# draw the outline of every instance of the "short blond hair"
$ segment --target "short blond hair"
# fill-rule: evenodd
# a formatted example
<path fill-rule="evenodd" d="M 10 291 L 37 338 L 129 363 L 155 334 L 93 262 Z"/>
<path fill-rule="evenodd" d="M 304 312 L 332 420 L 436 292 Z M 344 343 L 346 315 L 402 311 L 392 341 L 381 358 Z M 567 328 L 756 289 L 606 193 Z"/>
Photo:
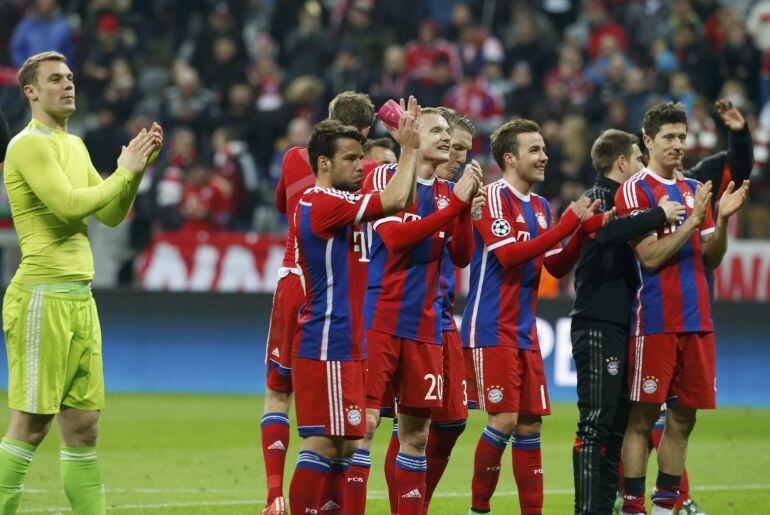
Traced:
<path fill-rule="evenodd" d="M 30 84 L 36 84 L 36 74 L 40 63 L 46 61 L 58 61 L 67 64 L 67 59 L 65 55 L 55 51 L 46 51 L 34 55 L 27 58 L 17 73 L 17 78 L 20 86 L 23 90 L 24 86 Z"/>

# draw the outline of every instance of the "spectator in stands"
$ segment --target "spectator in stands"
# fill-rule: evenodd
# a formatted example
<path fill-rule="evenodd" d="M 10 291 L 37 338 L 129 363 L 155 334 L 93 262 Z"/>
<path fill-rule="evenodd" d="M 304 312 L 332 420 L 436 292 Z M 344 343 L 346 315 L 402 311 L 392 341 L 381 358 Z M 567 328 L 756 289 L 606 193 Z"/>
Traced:
<path fill-rule="evenodd" d="M 470 23 L 462 27 L 457 45 L 463 66 L 470 66 L 480 69 L 485 63 L 494 62 L 499 63 L 504 60 L 504 52 L 502 44 L 498 38 L 490 34 L 478 24 L 474 23 Z"/>
<path fill-rule="evenodd" d="M 697 98 L 697 94 L 691 83 L 690 76 L 684 72 L 674 72 L 669 78 L 668 95 L 664 97 L 665 101 L 671 101 L 683 104 L 688 120 L 692 113 L 694 105 Z"/>
<path fill-rule="evenodd" d="M 111 67 L 118 58 L 131 63 L 131 47 L 123 40 L 120 18 L 111 12 L 104 12 L 96 18 L 96 32 L 87 49 L 82 68 L 83 75 L 82 80 L 90 95 L 99 95 L 111 78 Z"/>
<path fill-rule="evenodd" d="M 763 54 L 760 76 L 760 105 L 764 105 L 770 101 L 770 0 L 760 0 L 751 9 L 746 20 L 746 27 L 754 42 Z"/>
<path fill-rule="evenodd" d="M 195 39 L 194 44 L 194 49 L 191 61 L 192 66 L 201 73 L 216 66 L 215 47 L 219 38 L 224 37 L 229 38 L 235 46 L 235 62 L 242 63 L 247 60 L 242 37 L 242 28 L 238 18 L 233 16 L 228 2 L 221 1 L 216 3 L 206 19 L 206 23 Z M 186 8 L 182 6 L 177 7 L 181 10 Z M 205 83 L 207 87 L 210 85 Z"/>
<path fill-rule="evenodd" d="M 220 128 L 214 131 L 212 138 L 214 177 L 222 180 L 217 182 L 223 191 L 229 191 L 229 210 L 230 214 L 227 226 L 230 230 L 239 231 L 251 231 L 254 211 L 255 206 L 258 200 L 259 184 L 259 177 L 256 165 L 244 142 L 240 141 L 234 141 L 230 132 L 227 128 Z"/>
<path fill-rule="evenodd" d="M 217 118 L 219 111 L 212 92 L 201 86 L 199 76 L 196 70 L 186 65 L 179 65 L 174 73 L 174 85 L 169 87 L 165 92 L 159 116 L 162 121 L 164 127 L 171 129 L 178 125 L 185 125 L 191 127 L 200 136 L 207 134 L 212 127 L 213 122 Z"/>
<path fill-rule="evenodd" d="M 109 105 L 103 103 L 97 110 L 97 126 L 85 133 L 83 141 L 89 152 L 92 164 L 101 175 L 105 177 L 113 172 L 115 168 L 115 164 L 125 142 L 130 138 L 117 118 L 116 113 Z"/>
<path fill-rule="evenodd" d="M 502 99 L 491 89 L 487 83 L 478 76 L 478 71 L 472 66 L 465 67 L 463 80 L 448 91 L 442 103 L 440 104 L 461 113 L 472 121 L 476 128 L 476 140 L 490 134 L 502 124 L 503 106 Z"/>
<path fill-rule="evenodd" d="M 588 23 L 590 32 L 587 48 L 589 58 L 594 59 L 600 56 L 602 47 L 606 38 L 610 38 L 614 39 L 619 50 L 624 51 L 627 47 L 627 36 L 625 30 L 609 16 L 603 0 L 588 0 L 586 7 L 586 19 Z"/>
<path fill-rule="evenodd" d="M 420 24 L 417 39 L 406 45 L 406 70 L 409 77 L 419 81 L 421 87 L 428 87 L 434 82 L 433 71 L 433 64 L 438 57 L 442 56 L 450 66 L 451 77 L 457 81 L 462 74 L 460 57 L 456 46 L 448 41 L 439 37 L 439 28 L 435 21 L 427 19 Z"/>
<path fill-rule="evenodd" d="M 370 95 L 374 104 L 379 107 L 389 99 L 407 98 L 405 93 L 407 81 L 406 68 L 406 55 L 404 49 L 398 45 L 391 45 L 384 51 L 382 70 L 376 79 L 369 88 Z"/>
<path fill-rule="evenodd" d="M 74 43 L 72 31 L 66 19 L 61 13 L 55 0 L 33 0 L 30 6 L 29 11 L 14 29 L 10 44 L 11 61 L 14 67 L 20 67 L 28 57 L 44 51 L 57 51 L 65 55 L 69 62 L 74 62 Z"/>
<path fill-rule="evenodd" d="M 118 123 L 125 123 L 131 115 L 137 103 L 141 97 L 133 73 L 129 64 L 125 59 L 119 58 L 113 61 L 110 70 L 110 78 L 103 92 L 102 104 L 107 108 L 112 110 Z"/>
<path fill-rule="evenodd" d="M 636 67 L 629 70 L 626 75 L 623 94 L 622 92 L 621 97 L 628 110 L 628 123 L 627 130 L 631 133 L 636 133 L 641 129 L 643 117 L 646 110 L 652 101 L 651 82 L 648 72 L 644 69 Z"/>
<path fill-rule="evenodd" d="M 213 174 L 211 169 L 204 163 L 199 160 L 186 167 L 181 199 L 178 207 L 181 218 L 181 231 L 187 232 L 210 231 L 208 232 L 222 231 L 227 229 L 232 214 L 231 197 L 232 192 L 227 181 Z"/>
<path fill-rule="evenodd" d="M 230 86 L 227 97 L 226 108 L 218 121 L 220 125 L 230 128 L 235 139 L 246 141 L 250 141 L 251 133 L 256 112 L 254 105 L 254 96 L 252 87 L 248 84 L 244 83 L 238 83 Z"/>
<path fill-rule="evenodd" d="M 287 75 L 290 79 L 307 74 L 321 77 L 333 59 L 335 47 L 326 29 L 322 25 L 320 4 L 313 2 L 307 2 L 300 8 L 298 18 L 298 26 L 289 32 L 286 38 L 282 53 L 283 57 L 281 62 L 287 71 Z"/>
<path fill-rule="evenodd" d="M 312 130 L 312 125 L 306 118 L 300 117 L 295 117 L 288 123 L 285 135 L 277 140 L 270 168 L 271 187 L 277 185 L 280 179 L 281 166 L 285 152 L 291 148 L 301 146 L 306 147 Z"/>
<path fill-rule="evenodd" d="M 531 69 L 527 61 L 518 61 L 512 68 L 510 76 L 510 81 L 512 85 L 512 89 L 507 93 L 504 99 L 506 118 L 519 118 L 532 119 L 533 110 L 542 95 L 540 88 L 536 87 Z"/>
<path fill-rule="evenodd" d="M 340 46 L 336 54 L 334 61 L 328 70 L 325 77 L 326 81 L 326 94 L 325 105 L 340 92 L 347 91 L 367 91 L 371 80 L 365 68 L 363 67 L 357 51 L 351 44 L 345 44 Z"/>
<path fill-rule="evenodd" d="M 444 54 L 439 54 L 435 58 L 431 67 L 431 80 L 422 80 L 415 78 L 409 79 L 406 85 L 406 95 L 414 95 L 424 106 L 440 106 L 447 93 L 456 83 L 452 73 L 451 65 L 448 58 Z"/>
<path fill-rule="evenodd" d="M 734 22 L 726 33 L 726 40 L 719 53 L 720 74 L 723 81 L 734 79 L 742 82 L 746 87 L 749 97 L 756 105 L 760 100 L 759 91 L 762 56 L 761 51 L 757 48 L 741 22 Z M 766 28 L 770 31 L 770 25 Z"/>
<path fill-rule="evenodd" d="M 247 62 L 239 55 L 237 42 L 229 35 L 220 35 L 214 41 L 212 47 L 212 58 L 200 71 L 202 81 L 214 95 L 214 100 L 223 108 L 227 107 L 227 94 L 229 89 L 233 84 L 245 82 L 246 78 L 244 71 Z"/>
<path fill-rule="evenodd" d="M 378 23 L 374 23 L 373 14 L 374 4 L 369 0 L 352 0 L 340 33 L 340 40 L 341 44 L 355 50 L 362 68 L 371 72 L 378 72 L 381 68 L 382 58 L 385 48 L 394 41 L 389 28 Z"/>
<path fill-rule="evenodd" d="M 394 151 L 394 142 L 389 138 L 379 138 L 377 139 L 368 139 L 363 145 L 364 158 L 381 164 L 394 163 L 398 161 Z"/>
<path fill-rule="evenodd" d="M 715 55 L 706 43 L 698 37 L 693 24 L 681 23 L 675 31 L 673 36 L 674 46 L 674 51 L 677 56 L 681 70 L 687 74 L 693 81 L 693 85 L 698 92 L 710 98 L 714 98 L 718 91 L 719 85 L 719 68 Z"/>
<path fill-rule="evenodd" d="M 580 50 L 574 46 L 568 45 L 563 48 L 559 60 L 557 67 L 552 70 L 545 78 L 545 86 L 547 90 L 556 83 L 560 86 L 570 103 L 578 107 L 583 106 L 588 102 L 592 91 L 591 85 L 585 80 L 582 69 L 583 67 L 583 59 Z"/>
<path fill-rule="evenodd" d="M 553 29 L 549 26 L 547 21 L 539 17 L 528 8 L 523 8 L 516 6 L 516 14 L 510 28 L 507 32 L 504 40 L 506 55 L 506 61 L 510 66 L 523 61 L 528 63 L 534 79 L 534 84 L 539 87 L 543 82 L 546 75 L 555 65 L 557 54 L 552 43 L 553 38 L 548 36 L 553 33 Z"/>

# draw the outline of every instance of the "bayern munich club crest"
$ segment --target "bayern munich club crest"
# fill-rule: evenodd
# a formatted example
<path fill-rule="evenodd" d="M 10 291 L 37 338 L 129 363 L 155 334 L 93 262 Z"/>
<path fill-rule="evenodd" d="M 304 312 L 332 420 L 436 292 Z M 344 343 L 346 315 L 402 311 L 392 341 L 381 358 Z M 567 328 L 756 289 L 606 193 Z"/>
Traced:
<path fill-rule="evenodd" d="M 618 374 L 620 365 L 617 357 L 612 356 L 606 360 L 607 366 L 607 371 L 610 375 L 614 376 Z"/>
<path fill-rule="evenodd" d="M 509 222 L 504 219 L 500 218 L 492 221 L 492 232 L 495 236 L 500 237 L 506 236 L 510 234 L 511 228 Z"/>
<path fill-rule="evenodd" d="M 652 394 L 656 392 L 658 387 L 658 379 L 653 376 L 648 376 L 643 379 L 642 389 L 647 395 Z"/>
<path fill-rule="evenodd" d="M 683 196 L 684 200 L 685 203 L 688 208 L 693 209 L 694 205 L 694 199 L 692 195 L 688 192 L 685 192 Z"/>
<path fill-rule="evenodd" d="M 362 413 L 358 406 L 353 406 L 346 409 L 347 413 L 347 420 L 350 425 L 355 426 L 359 425 L 362 420 Z"/>
<path fill-rule="evenodd" d="M 542 213 L 538 213 L 536 217 L 539 225 L 542 229 L 546 229 L 547 227 L 547 221 L 544 214 Z"/>
<path fill-rule="evenodd" d="M 437 209 L 442 210 L 448 206 L 449 204 L 449 199 L 445 196 L 440 194 L 437 198 L 436 203 Z"/>
<path fill-rule="evenodd" d="M 495 404 L 501 402 L 503 398 L 503 390 L 501 387 L 492 385 L 487 391 L 487 398 L 491 403 Z"/>

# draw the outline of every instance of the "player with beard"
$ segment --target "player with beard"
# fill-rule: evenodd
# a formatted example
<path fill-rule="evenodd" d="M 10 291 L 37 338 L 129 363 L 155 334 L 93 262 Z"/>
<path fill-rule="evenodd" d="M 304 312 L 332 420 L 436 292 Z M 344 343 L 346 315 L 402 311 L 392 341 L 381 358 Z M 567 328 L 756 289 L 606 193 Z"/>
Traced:
<path fill-rule="evenodd" d="M 329 120 L 320 123 L 313 131 L 308 147 L 309 160 L 316 176 L 316 186 L 303 194 L 295 211 L 297 259 L 307 300 L 301 311 L 293 346 L 293 384 L 299 433 L 303 440 L 290 488 L 290 506 L 293 513 L 317 513 L 332 459 L 347 457 L 354 449 L 355 440 L 364 436 L 366 426 L 363 411 L 365 404 L 364 384 L 366 349 L 363 333 L 363 317 L 362 308 L 366 269 L 360 245 L 361 223 L 399 212 L 412 202 L 414 191 L 414 181 L 420 137 L 417 102 L 411 98 L 408 112 L 401 117 L 396 135 L 402 147 L 402 164 L 386 188 L 379 192 L 358 194 L 363 179 L 362 148 L 364 137 L 357 128 Z"/>

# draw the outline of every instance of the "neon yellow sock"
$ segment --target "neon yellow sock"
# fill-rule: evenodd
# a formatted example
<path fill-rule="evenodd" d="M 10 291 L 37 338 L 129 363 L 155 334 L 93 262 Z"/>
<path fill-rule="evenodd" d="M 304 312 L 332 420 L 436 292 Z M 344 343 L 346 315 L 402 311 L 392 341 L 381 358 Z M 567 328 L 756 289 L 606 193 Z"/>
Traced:
<path fill-rule="evenodd" d="M 23 482 L 29 466 L 34 454 L 36 447 L 27 443 L 4 437 L 0 443 L 0 514 L 7 515 L 16 513 L 21 497 L 23 489 Z"/>
<path fill-rule="evenodd" d="M 88 447 L 63 447 L 60 451 L 61 473 L 64 489 L 70 505 L 75 515 L 103 515 L 106 511 L 106 504 L 104 490 L 101 480 L 97 459 L 96 448 L 92 446 Z"/>

